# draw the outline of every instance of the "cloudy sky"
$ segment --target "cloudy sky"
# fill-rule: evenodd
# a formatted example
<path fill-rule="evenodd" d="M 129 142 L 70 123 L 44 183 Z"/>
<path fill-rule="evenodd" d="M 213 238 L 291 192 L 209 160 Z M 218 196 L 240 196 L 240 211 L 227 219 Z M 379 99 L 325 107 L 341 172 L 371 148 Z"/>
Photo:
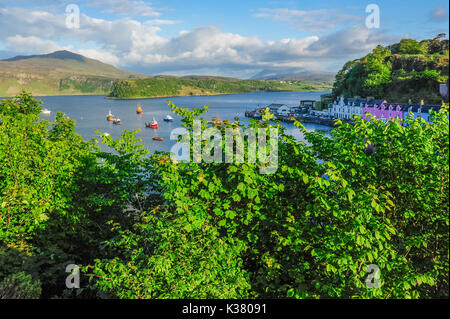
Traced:
<path fill-rule="evenodd" d="M 134 0 L 59 0 L 0 0 L 0 59 L 17 55 L 40 54 L 66 49 L 112 64 L 120 68 L 147 74 L 205 74 L 231 76 L 247 78 L 265 69 L 275 70 L 298 69 L 329 71 L 336 72 L 347 61 L 366 54 L 379 44 L 385 45 L 406 37 L 420 39 L 432 38 L 440 33 L 448 33 L 449 9 L 447 0 L 401 0 L 397 1 L 385 0 L 309 0 L 287 1 L 259 0 L 156 0 L 152 1 Z M 370 28 L 366 27 L 366 6 L 374 3 L 380 8 L 380 28 Z M 80 12 L 79 29 L 66 11 L 69 4 L 75 4 Z"/>

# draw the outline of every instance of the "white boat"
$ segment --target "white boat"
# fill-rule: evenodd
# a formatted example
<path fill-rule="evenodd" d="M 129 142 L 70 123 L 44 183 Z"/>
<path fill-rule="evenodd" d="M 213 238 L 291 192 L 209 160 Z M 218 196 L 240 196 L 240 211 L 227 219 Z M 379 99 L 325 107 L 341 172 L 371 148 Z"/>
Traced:
<path fill-rule="evenodd" d="M 51 111 L 46 108 L 42 109 L 41 113 L 46 115 L 50 115 L 51 113 Z"/>
<path fill-rule="evenodd" d="M 151 123 L 151 128 L 156 129 L 158 128 L 158 123 L 154 117 L 153 116 L 153 121 Z"/>
<path fill-rule="evenodd" d="M 164 120 L 164 121 L 168 122 L 172 122 L 174 120 L 173 117 L 172 117 L 169 115 L 168 114 Z"/>

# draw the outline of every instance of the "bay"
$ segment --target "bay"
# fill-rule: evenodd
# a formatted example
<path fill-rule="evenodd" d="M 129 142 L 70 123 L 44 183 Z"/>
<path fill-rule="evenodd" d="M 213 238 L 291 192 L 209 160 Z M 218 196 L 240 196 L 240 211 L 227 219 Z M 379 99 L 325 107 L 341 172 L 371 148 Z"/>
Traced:
<path fill-rule="evenodd" d="M 42 115 L 41 118 L 54 119 L 56 113 L 60 111 L 76 121 L 76 131 L 86 140 L 97 138 L 96 129 L 103 133 L 109 133 L 113 139 L 118 139 L 125 129 L 131 131 L 140 129 L 136 136 L 141 139 L 144 146 L 152 153 L 156 151 L 169 151 L 176 141 L 170 141 L 170 134 L 173 129 L 181 126 L 181 117 L 171 113 L 167 100 L 171 101 L 178 106 L 190 108 L 209 105 L 209 113 L 202 115 L 206 120 L 216 117 L 222 120 L 234 121 L 235 116 L 239 117 L 241 122 L 247 125 L 249 120 L 245 116 L 245 111 L 253 109 L 259 106 L 266 106 L 273 103 L 284 104 L 298 107 L 300 100 L 320 100 L 320 95 L 330 92 L 265 92 L 263 93 L 235 94 L 231 95 L 177 97 L 133 100 L 110 100 L 101 95 L 95 96 L 64 96 L 36 97 L 43 102 L 43 107 L 52 111 L 51 116 Z M 293 136 L 298 140 L 303 140 L 303 136 L 293 124 L 284 123 L 287 133 Z M 105 119 L 110 109 L 116 117 L 121 119 L 122 125 L 116 126 Z M 305 122 L 305 126 L 309 131 L 318 130 L 329 131 L 330 127 Z M 153 117 L 159 122 L 159 129 L 155 130 L 145 127 L 145 122 L 151 122 Z M 167 115 L 171 115 L 175 120 L 169 123 L 162 121 Z M 144 111 L 141 116 L 136 113 L 137 105 L 141 105 Z M 164 137 L 164 142 L 154 141 L 153 137 Z"/>

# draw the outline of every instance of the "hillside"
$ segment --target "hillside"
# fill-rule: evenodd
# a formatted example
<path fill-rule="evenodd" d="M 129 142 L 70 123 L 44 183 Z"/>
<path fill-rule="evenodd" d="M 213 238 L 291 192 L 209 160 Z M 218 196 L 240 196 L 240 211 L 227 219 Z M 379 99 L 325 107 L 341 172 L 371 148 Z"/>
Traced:
<path fill-rule="evenodd" d="M 188 76 L 184 77 L 162 76 L 146 79 L 133 79 L 119 80 L 115 82 L 109 97 L 121 99 L 144 98 L 161 97 L 184 96 L 212 95 L 278 91 L 313 91 L 328 90 L 332 87 L 328 85 L 314 83 L 294 82 L 286 83 L 278 81 L 248 80 L 244 80 L 229 78 L 206 76 Z"/>
<path fill-rule="evenodd" d="M 67 51 L 58 51 L 53 53 L 44 55 L 20 56 L 4 60 L 0 60 L 0 96 L 12 96 L 24 89 L 31 92 L 35 95 L 60 95 L 83 94 L 105 94 L 109 93 L 115 80 L 135 77 L 136 78 L 143 78 L 147 76 L 131 72 L 120 70 L 111 65 Z"/>
<path fill-rule="evenodd" d="M 408 103 L 406 102 L 418 103 L 423 99 L 425 103 L 438 104 L 443 100 L 439 93 L 439 84 L 448 81 L 449 67 L 449 41 L 440 39 L 446 35 L 440 34 L 436 39 L 419 41 L 411 39 L 404 39 L 397 43 L 386 47 L 378 46 L 373 52 L 362 58 L 348 62 L 344 66 L 337 74 L 333 89 L 334 98 L 341 95 L 348 97 L 356 96 L 382 98 L 395 103 Z"/>
<path fill-rule="evenodd" d="M 336 74 L 329 72 L 314 72 L 308 71 L 301 69 L 288 69 L 276 70 L 266 69 L 253 76 L 252 79 L 263 80 L 293 81 L 300 81 L 314 83 L 320 83 L 332 85 Z"/>

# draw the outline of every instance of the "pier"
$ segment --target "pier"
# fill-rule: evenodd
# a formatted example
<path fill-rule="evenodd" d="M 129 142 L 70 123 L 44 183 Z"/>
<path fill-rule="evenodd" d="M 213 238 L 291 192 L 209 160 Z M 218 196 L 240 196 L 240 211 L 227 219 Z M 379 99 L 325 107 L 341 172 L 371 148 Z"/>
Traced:
<path fill-rule="evenodd" d="M 294 123 L 293 118 L 298 121 L 304 123 L 310 123 L 333 127 L 335 126 L 335 119 L 326 119 L 314 116 L 309 115 L 307 116 L 290 116 L 278 115 L 274 115 L 276 120 L 287 123 Z M 247 111 L 245 112 L 245 116 L 249 118 L 260 119 L 263 117 L 255 110 L 253 111 Z"/>

